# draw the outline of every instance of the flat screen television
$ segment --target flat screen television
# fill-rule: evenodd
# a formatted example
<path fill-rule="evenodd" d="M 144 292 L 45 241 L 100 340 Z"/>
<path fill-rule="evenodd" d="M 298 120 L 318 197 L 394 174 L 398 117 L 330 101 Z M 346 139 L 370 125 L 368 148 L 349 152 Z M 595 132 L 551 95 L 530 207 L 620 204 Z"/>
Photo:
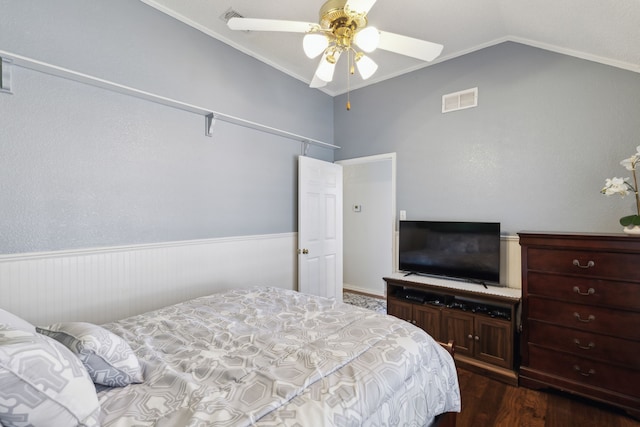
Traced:
<path fill-rule="evenodd" d="M 461 222 L 439 221 L 399 221 L 399 269 L 408 273 L 428 275 L 463 280 L 486 285 L 501 286 L 500 281 L 500 223 L 494 222 Z"/>

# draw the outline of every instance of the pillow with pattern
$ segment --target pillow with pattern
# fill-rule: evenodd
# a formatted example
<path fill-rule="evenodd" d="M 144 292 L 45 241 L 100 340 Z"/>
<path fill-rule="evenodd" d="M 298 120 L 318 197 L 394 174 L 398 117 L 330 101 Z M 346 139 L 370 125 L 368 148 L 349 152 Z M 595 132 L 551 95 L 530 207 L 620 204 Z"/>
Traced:
<path fill-rule="evenodd" d="M 80 322 L 68 322 L 55 324 L 45 327 L 36 327 L 37 332 L 57 340 L 77 355 L 85 366 L 94 383 L 114 387 L 122 387 L 130 384 L 143 382 L 142 370 L 137 358 L 129 345 L 125 340 L 104 328 L 90 323 Z"/>
<path fill-rule="evenodd" d="M 0 401 L 0 423 L 6 427 L 18 427 L 31 426 L 35 427 L 66 426 L 94 427 L 99 425 L 100 408 L 95 388 L 84 367 L 77 357 L 61 344 L 45 336 L 0 324 Z"/>
<path fill-rule="evenodd" d="M 12 327 L 18 329 L 30 332 L 35 332 L 35 326 L 34 326 L 25 320 L 5 310 L 0 309 L 0 324 L 4 324 Z"/>

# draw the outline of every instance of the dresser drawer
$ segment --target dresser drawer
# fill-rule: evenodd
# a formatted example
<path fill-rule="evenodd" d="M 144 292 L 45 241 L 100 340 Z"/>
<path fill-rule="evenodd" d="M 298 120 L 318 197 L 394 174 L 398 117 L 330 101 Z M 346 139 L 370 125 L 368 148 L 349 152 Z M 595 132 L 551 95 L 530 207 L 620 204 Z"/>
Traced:
<path fill-rule="evenodd" d="M 597 359 L 601 361 L 624 366 L 640 371 L 640 342 L 632 341 L 589 332 L 581 331 L 560 326 L 542 323 L 533 320 L 527 323 L 528 331 L 528 341 L 541 347 L 549 348 L 571 353 L 584 358 Z"/>
<path fill-rule="evenodd" d="M 531 270 L 544 271 L 593 277 L 640 281 L 640 268 L 638 268 L 639 254 L 599 252 L 573 250 L 528 248 L 527 253 L 527 268 Z"/>
<path fill-rule="evenodd" d="M 576 302 L 585 304 L 623 308 L 640 312 L 640 283 L 613 282 L 605 280 L 549 274 L 538 272 L 529 272 L 527 279 L 527 292 L 531 295 L 540 295 L 572 302 Z"/>
<path fill-rule="evenodd" d="M 600 387 L 633 397 L 640 397 L 640 371 L 611 365 L 601 362 L 586 359 L 573 355 L 545 349 L 529 344 L 529 368 L 564 378 L 582 384 L 594 387 Z"/>
<path fill-rule="evenodd" d="M 640 340 L 640 314 L 628 311 L 603 308 L 552 300 L 530 296 L 528 300 L 528 320 L 537 320 L 586 331 L 606 334 L 612 336 L 634 340 Z"/>

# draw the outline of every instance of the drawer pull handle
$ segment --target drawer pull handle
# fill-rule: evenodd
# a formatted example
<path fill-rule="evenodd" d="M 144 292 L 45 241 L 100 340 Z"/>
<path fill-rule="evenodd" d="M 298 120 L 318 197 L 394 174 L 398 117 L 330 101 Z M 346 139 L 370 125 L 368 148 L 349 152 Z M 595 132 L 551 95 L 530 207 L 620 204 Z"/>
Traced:
<path fill-rule="evenodd" d="M 579 373 L 583 376 L 588 377 L 595 374 L 595 370 L 593 369 L 589 369 L 588 372 L 583 372 L 579 366 L 578 365 L 574 365 L 574 370 Z"/>
<path fill-rule="evenodd" d="M 575 341 L 574 342 L 577 347 L 584 350 L 589 350 L 594 348 L 595 346 L 596 345 L 592 342 L 589 342 L 589 344 L 585 346 L 583 344 L 582 346 L 580 342 L 577 338 L 573 340 Z"/>
<path fill-rule="evenodd" d="M 473 335 L 469 334 L 467 338 L 469 339 L 473 339 Z"/>
<path fill-rule="evenodd" d="M 573 314 L 576 319 L 581 322 L 588 323 L 595 320 L 595 316 L 593 315 L 589 315 L 587 319 L 582 319 L 579 313 L 575 312 Z"/>
<path fill-rule="evenodd" d="M 587 269 L 595 266 L 595 265 L 594 261 L 590 260 L 586 265 L 581 265 L 580 261 L 578 259 L 574 259 L 573 261 L 573 265 L 583 269 Z"/>
<path fill-rule="evenodd" d="M 580 288 L 578 286 L 574 286 L 573 289 L 574 292 L 580 295 L 587 296 L 591 295 L 595 293 L 595 289 L 593 288 L 589 288 L 587 292 L 581 292 Z"/>

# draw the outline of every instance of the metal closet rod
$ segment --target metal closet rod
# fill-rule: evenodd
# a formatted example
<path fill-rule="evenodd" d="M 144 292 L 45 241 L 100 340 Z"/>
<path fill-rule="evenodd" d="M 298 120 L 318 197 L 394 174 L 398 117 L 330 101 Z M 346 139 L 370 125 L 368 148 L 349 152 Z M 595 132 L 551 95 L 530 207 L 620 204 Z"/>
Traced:
<path fill-rule="evenodd" d="M 12 53 L 0 50 L 0 57 L 5 60 L 4 64 L 11 63 L 22 67 L 93 86 L 146 100 L 201 115 L 205 117 L 205 135 L 211 136 L 210 132 L 213 119 L 222 121 L 263 132 L 302 142 L 306 145 L 313 145 L 333 149 L 339 149 L 340 147 L 332 144 L 310 138 L 272 127 L 215 111 L 151 93 L 96 77 L 64 68 Z"/>

